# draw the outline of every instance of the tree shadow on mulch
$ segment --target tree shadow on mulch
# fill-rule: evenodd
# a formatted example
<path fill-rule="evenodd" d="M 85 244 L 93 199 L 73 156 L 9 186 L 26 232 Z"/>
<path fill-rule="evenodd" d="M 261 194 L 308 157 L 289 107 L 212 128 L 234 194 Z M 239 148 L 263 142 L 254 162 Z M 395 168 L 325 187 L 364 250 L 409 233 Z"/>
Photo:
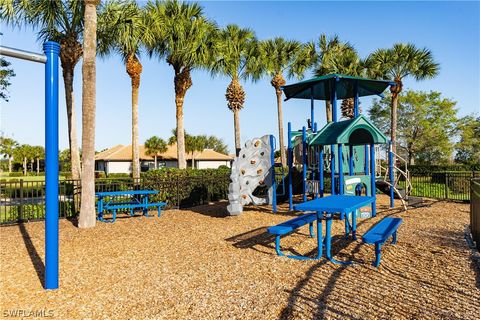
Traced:
<path fill-rule="evenodd" d="M 329 277 L 326 284 L 324 279 L 316 278 L 316 272 L 321 268 L 331 262 L 323 258 L 319 263 L 311 267 L 306 273 L 305 277 L 297 283 L 295 287 L 290 292 L 287 305 L 281 312 L 279 319 L 282 320 L 294 319 L 299 316 L 297 312 L 304 312 L 303 316 L 307 318 L 318 319 L 325 319 L 327 311 L 333 313 L 338 316 L 345 319 L 361 319 L 350 314 L 343 313 L 340 309 L 328 304 L 328 299 L 330 295 L 335 288 L 336 283 L 345 269 L 353 267 L 352 266 L 342 265 L 339 268 L 335 269 Z M 305 310 L 305 304 L 303 300 L 308 299 L 310 303 L 315 302 L 315 310 Z M 301 292 L 306 290 L 309 292 L 315 292 L 315 298 L 309 297 L 305 297 Z M 351 253 L 351 255 L 359 252 L 362 243 L 358 243 Z M 324 290 L 318 292 L 318 288 L 324 286 Z M 311 313 L 308 311 L 314 311 Z"/>
<path fill-rule="evenodd" d="M 25 227 L 24 223 L 20 223 L 18 226 L 23 240 L 28 253 L 42 287 L 44 287 L 45 267 L 44 263 L 38 252 L 35 247 L 28 232 Z"/>

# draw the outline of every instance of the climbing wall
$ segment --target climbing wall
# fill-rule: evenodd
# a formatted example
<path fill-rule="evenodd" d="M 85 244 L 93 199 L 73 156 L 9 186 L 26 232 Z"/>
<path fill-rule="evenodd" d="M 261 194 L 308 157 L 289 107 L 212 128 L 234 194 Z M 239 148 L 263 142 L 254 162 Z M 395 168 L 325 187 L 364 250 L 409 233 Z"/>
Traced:
<path fill-rule="evenodd" d="M 262 137 L 250 140 L 245 143 L 245 147 L 241 149 L 238 157 L 234 160 L 230 177 L 232 181 L 229 186 L 229 193 L 228 198 L 230 203 L 227 208 L 230 215 L 239 215 L 243 210 L 243 206 L 253 203 L 255 205 L 267 204 L 271 202 L 273 196 L 271 170 L 272 166 L 271 159 L 273 148 L 270 144 L 270 135 L 266 135 Z M 268 187 L 268 198 L 262 198 L 254 196 L 253 193 L 256 188 L 264 185 Z"/>

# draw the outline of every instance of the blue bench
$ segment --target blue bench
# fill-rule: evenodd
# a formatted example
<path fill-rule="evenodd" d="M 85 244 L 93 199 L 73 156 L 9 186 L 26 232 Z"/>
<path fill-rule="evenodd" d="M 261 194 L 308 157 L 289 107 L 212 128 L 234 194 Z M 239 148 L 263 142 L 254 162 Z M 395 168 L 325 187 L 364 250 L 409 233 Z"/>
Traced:
<path fill-rule="evenodd" d="M 142 204 L 132 202 L 130 203 L 122 203 L 110 204 L 106 206 L 104 206 L 104 210 L 111 210 L 112 212 L 112 221 L 113 223 L 116 219 L 116 214 L 117 210 L 128 209 L 130 209 L 130 216 L 134 216 L 133 210 L 137 208 L 146 209 L 150 207 L 157 207 L 157 216 L 160 217 L 161 215 L 161 208 L 167 205 L 167 203 L 163 202 L 152 203 Z M 147 214 L 143 214 L 147 217 L 151 217 Z"/>
<path fill-rule="evenodd" d="M 370 228 L 362 237 L 362 241 L 367 244 L 375 244 L 375 256 L 376 254 L 375 262 L 372 264 L 376 267 L 380 266 L 381 254 L 381 247 L 388 239 L 388 238 L 392 237 L 392 244 L 395 244 L 397 241 L 397 230 L 401 224 L 403 220 L 400 218 L 385 217 L 379 222 Z"/>
<path fill-rule="evenodd" d="M 266 230 L 271 234 L 276 235 L 275 242 L 275 247 L 276 251 L 279 256 L 284 256 L 284 254 L 281 250 L 280 245 L 280 240 L 281 236 L 288 234 L 301 227 L 309 223 L 309 233 L 312 238 L 314 236 L 313 227 L 313 222 L 317 220 L 317 215 L 314 211 L 314 213 L 308 213 L 282 223 L 275 226 L 270 227 Z M 295 256 L 291 256 L 292 258 L 299 257 Z"/>

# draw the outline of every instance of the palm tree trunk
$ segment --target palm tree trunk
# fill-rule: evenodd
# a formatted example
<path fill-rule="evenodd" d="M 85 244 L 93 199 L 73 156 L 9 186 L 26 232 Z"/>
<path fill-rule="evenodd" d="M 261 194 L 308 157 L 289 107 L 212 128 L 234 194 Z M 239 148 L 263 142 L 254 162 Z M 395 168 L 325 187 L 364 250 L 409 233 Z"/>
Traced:
<path fill-rule="evenodd" d="M 13 172 L 12 171 L 12 158 L 10 155 L 8 159 L 9 173 Z"/>
<path fill-rule="evenodd" d="M 234 126 L 235 140 L 235 144 L 236 156 L 238 156 L 241 149 L 240 130 L 240 125 L 239 114 L 240 110 L 236 109 L 233 111 L 234 115 Z"/>
<path fill-rule="evenodd" d="M 282 92 L 279 86 L 278 88 L 275 88 L 277 100 L 278 121 L 279 135 L 279 142 L 281 161 L 283 167 L 286 167 L 286 154 L 284 144 L 284 139 L 283 120 L 282 99 Z"/>
<path fill-rule="evenodd" d="M 156 169 L 158 168 L 157 163 L 157 157 L 155 154 L 154 159 L 155 170 Z"/>
<path fill-rule="evenodd" d="M 70 154 L 70 158 L 72 179 L 79 180 L 81 175 L 80 158 L 78 143 L 77 129 L 75 108 L 74 103 L 73 81 L 74 75 L 74 66 L 63 66 L 63 76 L 64 80 L 65 94 L 67 113 L 68 131 Z"/>
<path fill-rule="evenodd" d="M 334 121 L 332 119 L 332 106 L 330 101 L 326 100 L 325 102 L 326 106 L 326 119 L 327 123 Z"/>
<path fill-rule="evenodd" d="M 95 203 L 95 182 L 94 177 L 95 163 L 94 159 L 95 153 L 95 123 L 96 101 L 96 39 L 97 17 L 96 7 L 99 3 L 99 0 L 85 0 L 85 4 L 84 21 L 85 21 L 83 46 L 84 50 L 84 56 L 82 70 L 83 81 L 82 86 L 82 181 L 81 206 L 78 227 L 83 228 L 94 227 L 96 222 Z"/>
<path fill-rule="evenodd" d="M 23 162 L 23 175 L 26 176 L 27 174 L 27 159 L 28 158 L 24 157 Z"/>
<path fill-rule="evenodd" d="M 131 84 L 132 90 L 131 94 L 132 112 L 132 174 L 134 181 L 138 181 L 140 177 L 140 165 L 139 154 L 138 131 L 138 98 L 140 82 L 140 75 L 142 71 L 142 66 L 140 62 L 134 54 L 130 54 L 127 58 L 126 66 L 126 70 L 127 74 L 131 77 Z"/>
<path fill-rule="evenodd" d="M 184 97 L 180 94 L 176 94 L 176 100 L 175 98 L 176 108 L 176 118 L 177 140 L 177 156 L 178 166 L 181 170 L 186 168 L 185 147 L 184 125 L 183 120 L 183 105 Z"/>
<path fill-rule="evenodd" d="M 37 158 L 36 161 L 37 166 L 36 170 L 37 172 L 37 176 L 38 176 L 40 171 L 39 162 L 39 158 Z"/>

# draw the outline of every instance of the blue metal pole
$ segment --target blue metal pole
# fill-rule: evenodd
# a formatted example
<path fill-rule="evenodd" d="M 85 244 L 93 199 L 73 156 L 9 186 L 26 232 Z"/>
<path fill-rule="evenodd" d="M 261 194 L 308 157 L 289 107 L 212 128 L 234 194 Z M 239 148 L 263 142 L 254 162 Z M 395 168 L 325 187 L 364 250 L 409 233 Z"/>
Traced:
<path fill-rule="evenodd" d="M 272 209 L 275 214 L 277 211 L 277 206 L 276 191 L 277 193 L 275 174 L 276 176 L 275 167 L 275 155 L 274 157 L 275 149 L 274 136 L 270 135 L 271 156 L 271 176 L 272 182 L 271 186 L 272 190 Z"/>
<path fill-rule="evenodd" d="M 311 91 L 311 117 L 312 131 L 315 132 L 316 132 L 315 124 L 314 119 L 314 91 L 312 86 Z"/>
<path fill-rule="evenodd" d="M 349 175 L 354 175 L 354 166 L 353 168 L 354 160 L 354 153 L 353 146 L 351 145 L 349 145 Z"/>
<path fill-rule="evenodd" d="M 354 92 L 354 118 L 357 118 L 359 115 L 359 98 L 358 85 L 358 81 L 359 80 L 355 81 Z"/>
<path fill-rule="evenodd" d="M 320 197 L 323 197 L 324 195 L 324 146 L 320 146 L 319 157 L 319 187 Z"/>
<path fill-rule="evenodd" d="M 368 175 L 369 173 L 369 152 L 368 147 L 370 146 L 366 145 L 363 147 L 365 147 L 364 151 L 365 151 L 364 159 L 365 171 L 365 175 Z"/>
<path fill-rule="evenodd" d="M 288 140 L 287 144 L 288 144 L 288 186 L 289 208 L 289 210 L 293 210 L 293 195 L 292 184 L 293 164 L 293 153 L 291 139 L 291 122 L 288 122 L 288 135 L 287 133 Z"/>
<path fill-rule="evenodd" d="M 389 142 L 389 179 L 392 186 L 394 185 L 394 165 L 393 161 L 394 161 L 392 146 L 392 142 L 390 140 Z M 390 187 L 390 207 L 393 208 L 394 206 L 394 191 L 393 187 Z"/>
<path fill-rule="evenodd" d="M 372 208 L 372 217 L 376 216 L 376 195 L 375 174 L 375 151 L 374 144 L 370 144 L 370 158 L 371 186 L 371 190 L 370 192 L 372 197 L 374 197 L 375 199 L 371 206 Z"/>
<path fill-rule="evenodd" d="M 49 41 L 43 44 L 43 49 L 47 59 L 45 67 L 45 144 L 46 153 L 45 157 L 46 189 L 46 208 L 45 231 L 45 289 L 58 289 L 59 285 L 59 233 L 58 220 L 59 216 L 58 197 L 58 190 L 59 186 L 58 179 L 58 111 L 58 64 L 60 49 L 60 45 L 55 42 Z"/>
<path fill-rule="evenodd" d="M 307 153 L 306 132 L 306 128 L 307 127 L 303 126 L 302 131 L 302 152 L 303 160 L 302 158 L 303 170 L 303 202 L 307 201 L 306 189 L 307 171 Z"/>
<path fill-rule="evenodd" d="M 343 163 L 342 154 L 343 145 L 339 143 L 338 147 L 339 173 L 339 194 L 342 195 L 344 194 L 344 188 L 343 183 L 344 179 L 343 174 Z"/>
<path fill-rule="evenodd" d="M 331 195 L 335 195 L 335 156 L 334 145 L 332 145 L 330 146 L 331 156 L 331 166 L 330 164 L 331 170 Z"/>
<path fill-rule="evenodd" d="M 332 109 L 332 120 L 333 122 L 337 122 L 337 93 L 336 86 L 338 79 L 335 79 L 334 83 L 333 84 L 331 101 Z"/>

